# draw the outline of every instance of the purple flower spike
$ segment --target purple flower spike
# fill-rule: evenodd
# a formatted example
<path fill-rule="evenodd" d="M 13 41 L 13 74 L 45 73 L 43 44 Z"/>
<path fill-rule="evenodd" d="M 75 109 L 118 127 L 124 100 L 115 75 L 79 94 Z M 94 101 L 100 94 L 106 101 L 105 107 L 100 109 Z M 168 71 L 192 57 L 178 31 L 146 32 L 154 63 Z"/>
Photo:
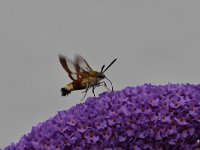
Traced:
<path fill-rule="evenodd" d="M 105 92 L 94 98 L 88 98 L 86 102 L 82 104 L 79 104 L 66 111 L 61 111 L 55 116 L 42 123 L 39 123 L 37 126 L 33 127 L 29 134 L 22 136 L 19 142 L 15 144 L 13 143 L 5 148 L 5 150 L 77 150 L 86 150 L 84 149 L 98 150 L 102 149 L 107 150 L 141 150 L 145 149 L 154 150 L 176 149 L 177 150 L 194 150 L 200 148 L 200 85 L 184 84 L 170 84 L 157 86 L 149 84 L 135 87 L 128 87 L 120 91 L 112 92 L 111 93 Z"/>

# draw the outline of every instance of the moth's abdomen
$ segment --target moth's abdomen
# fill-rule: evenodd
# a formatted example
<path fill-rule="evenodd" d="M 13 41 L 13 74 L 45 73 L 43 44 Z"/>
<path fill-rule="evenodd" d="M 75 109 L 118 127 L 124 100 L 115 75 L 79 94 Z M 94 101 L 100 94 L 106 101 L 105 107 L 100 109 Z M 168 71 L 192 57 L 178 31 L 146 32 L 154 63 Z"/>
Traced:
<path fill-rule="evenodd" d="M 71 93 L 72 89 L 73 91 L 74 89 L 73 83 L 70 83 L 65 86 L 66 87 L 61 88 L 61 92 L 62 96 L 65 96 Z"/>
<path fill-rule="evenodd" d="M 63 87 L 62 89 L 61 87 L 61 92 L 62 96 L 65 96 L 71 93 L 72 92 L 68 90 Z"/>

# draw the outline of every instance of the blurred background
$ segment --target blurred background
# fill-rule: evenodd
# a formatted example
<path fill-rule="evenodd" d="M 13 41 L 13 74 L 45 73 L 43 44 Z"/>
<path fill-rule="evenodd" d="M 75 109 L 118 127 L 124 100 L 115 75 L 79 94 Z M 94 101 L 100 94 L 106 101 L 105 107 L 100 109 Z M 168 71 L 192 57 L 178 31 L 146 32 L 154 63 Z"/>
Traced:
<path fill-rule="evenodd" d="M 118 59 L 106 73 L 107 77 L 112 80 L 115 90 L 120 90 L 128 86 L 134 86 L 141 85 L 145 83 L 159 84 L 174 83 L 189 83 L 198 84 L 200 80 L 200 1 L 196 0 L 170 0 L 162 1 L 158 0 L 144 1 L 139 0 L 125 1 L 118 0 L 102 1 L 94 1 L 90 0 L 80 1 L 75 0 L 61 1 L 45 0 L 41 1 L 37 0 L 33 1 L 27 0 L 10 1 L 2 0 L 0 4 L 0 97 L 0 147 L 2 148 L 13 142 L 18 142 L 21 136 L 30 132 L 32 127 L 43 121 L 55 115 L 59 111 L 65 110 L 79 103 L 83 95 L 80 91 L 73 92 L 67 97 L 61 97 L 60 88 L 71 81 L 66 73 L 59 63 L 58 54 L 63 54 L 73 59 L 75 54 L 81 54 L 88 62 L 93 69 L 99 71 L 102 65 L 108 65 L 114 58 Z M 101 87 L 96 90 L 96 94 L 102 93 L 105 89 Z M 93 96 L 90 90 L 86 97 Z"/>

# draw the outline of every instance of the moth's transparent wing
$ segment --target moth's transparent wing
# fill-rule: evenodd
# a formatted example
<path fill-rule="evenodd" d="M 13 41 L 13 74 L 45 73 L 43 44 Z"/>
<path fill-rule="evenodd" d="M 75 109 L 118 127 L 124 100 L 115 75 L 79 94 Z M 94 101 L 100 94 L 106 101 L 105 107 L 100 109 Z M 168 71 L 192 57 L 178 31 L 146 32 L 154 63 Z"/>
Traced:
<path fill-rule="evenodd" d="M 76 65 L 77 69 L 76 67 L 77 72 L 82 72 L 86 73 L 92 71 L 92 69 L 87 62 L 82 56 L 78 55 L 75 56 L 75 61 Z"/>
<path fill-rule="evenodd" d="M 59 60 L 62 66 L 68 74 L 70 78 L 74 81 L 78 79 L 79 78 L 78 75 L 76 68 L 77 68 L 75 63 L 74 63 L 68 58 L 62 55 L 59 55 Z"/>

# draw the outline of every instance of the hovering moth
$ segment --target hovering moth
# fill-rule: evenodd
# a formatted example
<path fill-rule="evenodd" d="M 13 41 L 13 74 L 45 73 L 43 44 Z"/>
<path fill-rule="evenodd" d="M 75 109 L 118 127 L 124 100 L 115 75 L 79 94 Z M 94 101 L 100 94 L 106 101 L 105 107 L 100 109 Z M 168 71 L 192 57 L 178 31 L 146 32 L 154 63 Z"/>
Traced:
<path fill-rule="evenodd" d="M 104 75 L 105 71 L 118 59 L 114 59 L 105 69 L 105 65 L 102 66 L 100 72 L 96 71 L 95 71 L 91 68 L 87 62 L 82 56 L 78 55 L 76 55 L 74 61 L 72 61 L 66 57 L 62 55 L 59 55 L 59 60 L 61 64 L 64 69 L 68 74 L 68 75 L 72 81 L 73 82 L 66 84 L 62 89 L 61 87 L 61 92 L 62 96 L 65 96 L 69 94 L 73 91 L 78 90 L 84 90 L 83 93 L 85 93 L 83 99 L 82 97 L 82 101 L 86 95 L 88 90 L 91 88 L 94 95 L 95 96 L 94 90 L 96 87 L 103 86 L 109 91 L 113 91 L 113 86 L 111 81 Z M 112 87 L 112 90 L 110 90 L 107 86 L 105 81 L 101 81 L 104 79 L 107 79 L 110 83 Z"/>

